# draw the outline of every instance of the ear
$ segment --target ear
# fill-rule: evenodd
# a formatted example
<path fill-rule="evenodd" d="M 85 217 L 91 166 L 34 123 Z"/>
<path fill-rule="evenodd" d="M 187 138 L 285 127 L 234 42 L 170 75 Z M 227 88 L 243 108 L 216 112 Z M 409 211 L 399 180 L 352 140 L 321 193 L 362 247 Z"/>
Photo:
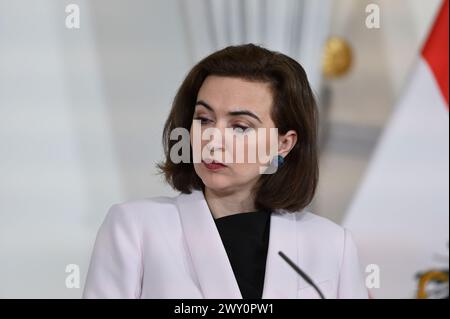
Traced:
<path fill-rule="evenodd" d="M 294 130 L 289 130 L 289 131 L 284 134 L 285 135 L 280 135 L 278 139 L 278 154 L 284 157 L 286 157 L 291 150 L 295 145 L 297 141 L 297 132 Z"/>

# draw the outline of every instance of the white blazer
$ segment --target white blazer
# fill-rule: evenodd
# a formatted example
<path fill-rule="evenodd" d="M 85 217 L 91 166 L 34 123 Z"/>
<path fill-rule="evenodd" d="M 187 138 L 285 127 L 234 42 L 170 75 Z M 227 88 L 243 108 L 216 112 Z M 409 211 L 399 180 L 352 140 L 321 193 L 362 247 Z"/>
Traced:
<path fill-rule="evenodd" d="M 242 298 L 240 291 L 225 249 L 202 191 L 194 191 L 190 194 L 181 194 L 175 197 L 156 197 L 116 204 L 111 207 L 97 234 L 82 298 Z M 359 265 L 356 247 L 349 232 L 343 228 L 326 219 L 304 211 L 292 213 L 277 209 L 272 213 L 265 275 L 262 298 L 318 298 L 317 294 L 277 253 L 282 251 L 310 276 L 327 298 L 367 298 L 368 294 Z"/>

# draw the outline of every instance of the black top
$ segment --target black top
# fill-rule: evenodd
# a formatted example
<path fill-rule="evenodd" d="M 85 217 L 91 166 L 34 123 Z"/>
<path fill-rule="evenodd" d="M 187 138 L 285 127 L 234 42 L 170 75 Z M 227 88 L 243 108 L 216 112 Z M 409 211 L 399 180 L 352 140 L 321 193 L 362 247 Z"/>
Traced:
<path fill-rule="evenodd" d="M 246 299 L 260 299 L 262 295 L 265 273 L 266 262 L 270 228 L 270 211 L 260 210 L 261 211 L 240 213 L 221 217 L 214 220 L 225 248 L 238 284 L 243 298 Z"/>

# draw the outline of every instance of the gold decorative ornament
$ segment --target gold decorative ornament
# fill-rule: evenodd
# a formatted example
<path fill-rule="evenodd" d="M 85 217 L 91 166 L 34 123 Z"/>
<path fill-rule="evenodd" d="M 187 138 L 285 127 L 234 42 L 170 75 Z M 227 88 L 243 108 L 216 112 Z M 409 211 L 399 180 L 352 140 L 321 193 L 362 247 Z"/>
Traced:
<path fill-rule="evenodd" d="M 427 292 L 427 285 L 434 282 L 434 283 L 447 285 L 448 288 L 449 276 L 448 271 L 432 270 L 425 272 L 418 275 L 419 279 L 417 295 L 416 297 L 419 299 L 425 299 L 429 298 L 429 292 Z"/>
<path fill-rule="evenodd" d="M 328 39 L 325 45 L 322 58 L 322 71 L 325 77 L 330 78 L 335 78 L 340 77 L 346 74 L 349 70 L 352 64 L 352 50 L 350 46 L 346 40 L 337 36 L 333 36 Z"/>

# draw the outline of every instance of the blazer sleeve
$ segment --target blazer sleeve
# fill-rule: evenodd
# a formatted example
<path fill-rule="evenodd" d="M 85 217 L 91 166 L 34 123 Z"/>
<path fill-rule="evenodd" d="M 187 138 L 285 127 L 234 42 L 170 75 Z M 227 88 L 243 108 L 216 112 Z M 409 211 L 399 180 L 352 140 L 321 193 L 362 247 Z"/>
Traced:
<path fill-rule="evenodd" d="M 338 298 L 343 299 L 368 299 L 368 290 L 365 286 L 365 282 L 360 263 L 357 251 L 357 247 L 349 230 L 344 229 L 344 244 L 341 268 L 339 277 Z"/>
<path fill-rule="evenodd" d="M 109 210 L 98 232 L 95 242 L 87 275 L 83 294 L 83 298 L 139 298 L 141 291 L 142 263 L 141 253 L 140 236 L 134 220 L 135 219 L 131 212 L 126 212 L 120 204 L 114 204 Z"/>

